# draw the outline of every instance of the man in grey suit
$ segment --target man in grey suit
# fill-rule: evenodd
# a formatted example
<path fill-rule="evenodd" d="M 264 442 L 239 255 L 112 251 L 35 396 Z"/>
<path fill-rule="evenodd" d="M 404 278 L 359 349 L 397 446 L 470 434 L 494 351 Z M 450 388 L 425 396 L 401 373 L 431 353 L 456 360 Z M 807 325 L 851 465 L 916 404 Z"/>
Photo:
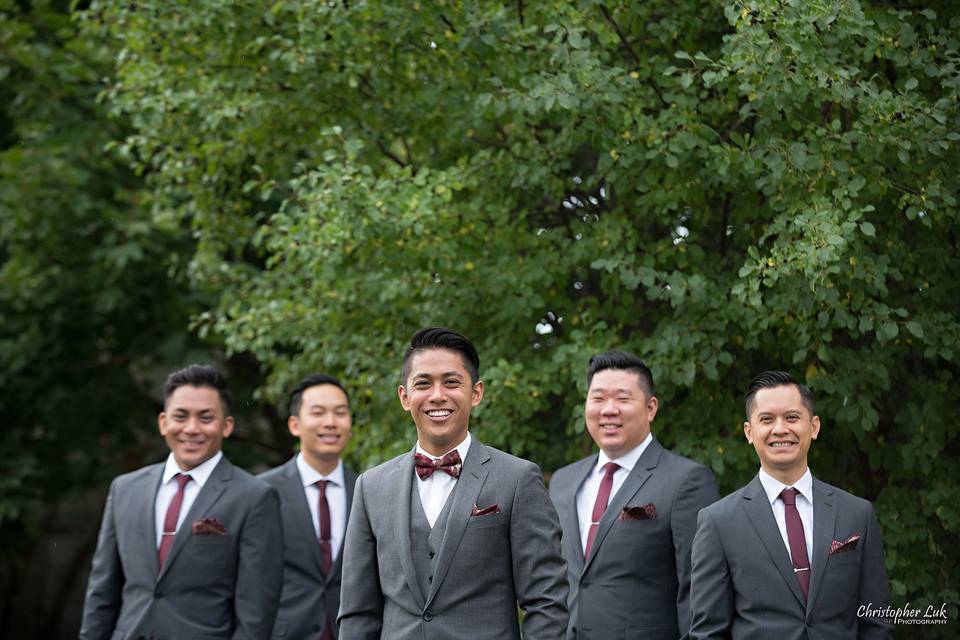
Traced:
<path fill-rule="evenodd" d="M 749 484 L 700 512 L 693 549 L 691 606 L 693 611 L 692 639 L 732 638 L 736 640 L 771 638 L 786 640 L 878 639 L 891 637 L 891 628 L 883 621 L 865 616 L 866 610 L 887 608 L 888 590 L 880 531 L 870 503 L 812 477 L 807 464 L 808 449 L 821 430 L 810 390 L 787 373 L 774 371 L 760 374 L 751 382 L 746 404 L 745 436 L 755 449 L 762 465 L 758 474 Z"/>
<path fill-rule="evenodd" d="M 698 510 L 719 498 L 714 476 L 706 467 L 666 450 L 651 433 L 650 425 L 659 410 L 650 370 L 640 358 L 628 352 L 612 351 L 595 355 L 589 361 L 587 376 L 588 391 L 584 410 L 587 429 L 601 451 L 557 471 L 550 482 L 550 494 L 557 509 L 563 529 L 563 553 L 568 565 L 570 621 L 567 638 L 584 640 L 637 637 L 675 640 L 686 635 L 690 625 L 689 592 L 690 552 Z"/>
<path fill-rule="evenodd" d="M 211 366 L 193 365 L 170 374 L 165 383 L 165 410 L 158 415 L 159 429 L 171 451 L 166 461 L 117 477 L 110 487 L 88 584 L 80 634 L 80 640 L 181 640 L 187 638 L 269 639 L 274 624 L 282 580 L 282 536 L 278 495 L 274 489 L 231 464 L 221 452 L 222 440 L 232 433 L 234 425 L 224 378 Z"/>
<path fill-rule="evenodd" d="M 484 385 L 479 378 L 479 358 L 473 345 L 459 333 L 443 328 L 426 328 L 414 334 L 403 361 L 399 400 L 416 425 L 418 440 L 415 449 L 362 474 L 357 481 L 345 547 L 339 624 L 341 640 L 429 638 L 520 638 L 518 606 L 524 610 L 523 635 L 527 638 L 562 638 L 568 617 L 565 602 L 567 588 L 560 548 L 560 527 L 536 465 L 482 444 L 468 432 L 470 412 L 483 399 Z"/>
<path fill-rule="evenodd" d="M 329 640 L 338 637 L 336 620 L 340 599 L 341 551 L 357 474 L 344 465 L 340 457 L 351 436 L 352 422 L 347 392 L 337 379 L 324 374 L 312 374 L 301 381 L 290 395 L 288 429 L 300 442 L 300 452 L 286 463 L 261 475 L 262 479 L 278 489 L 281 501 L 284 537 L 284 577 L 279 613 L 274 629 L 274 638 Z"/>

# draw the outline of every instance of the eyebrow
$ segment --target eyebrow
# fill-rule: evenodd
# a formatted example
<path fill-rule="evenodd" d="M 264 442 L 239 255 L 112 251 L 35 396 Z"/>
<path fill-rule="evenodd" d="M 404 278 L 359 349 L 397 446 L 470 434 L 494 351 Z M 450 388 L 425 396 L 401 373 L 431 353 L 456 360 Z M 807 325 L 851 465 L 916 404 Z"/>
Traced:
<path fill-rule="evenodd" d="M 439 378 L 458 377 L 464 377 L 467 375 L 461 372 L 455 371 L 447 371 L 449 372 L 442 373 L 438 375 Z M 411 376 L 415 379 L 422 378 L 430 378 L 434 377 L 430 374 L 425 372 L 421 372 L 419 373 L 415 373 Z"/>

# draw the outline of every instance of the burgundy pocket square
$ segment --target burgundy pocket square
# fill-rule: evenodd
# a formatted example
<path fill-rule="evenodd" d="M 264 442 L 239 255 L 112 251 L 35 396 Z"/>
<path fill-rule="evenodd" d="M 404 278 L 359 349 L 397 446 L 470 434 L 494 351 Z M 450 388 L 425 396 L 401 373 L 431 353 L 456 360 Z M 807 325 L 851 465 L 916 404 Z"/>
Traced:
<path fill-rule="evenodd" d="M 625 506 L 618 517 L 618 521 L 637 520 L 649 520 L 656 519 L 656 508 L 653 503 L 649 503 L 641 506 Z"/>
<path fill-rule="evenodd" d="M 491 514 L 497 514 L 501 513 L 501 509 L 497 503 L 487 507 L 479 508 L 475 503 L 471 512 L 471 517 L 476 517 L 483 516 Z"/>
<path fill-rule="evenodd" d="M 831 549 L 829 555 L 833 555 L 852 551 L 856 549 L 861 536 L 858 534 L 854 534 L 847 539 L 842 541 L 838 540 L 833 540 L 831 543 Z"/>
<path fill-rule="evenodd" d="M 192 523 L 192 531 L 193 535 L 224 535 L 228 532 L 220 520 L 216 518 L 203 518 Z"/>

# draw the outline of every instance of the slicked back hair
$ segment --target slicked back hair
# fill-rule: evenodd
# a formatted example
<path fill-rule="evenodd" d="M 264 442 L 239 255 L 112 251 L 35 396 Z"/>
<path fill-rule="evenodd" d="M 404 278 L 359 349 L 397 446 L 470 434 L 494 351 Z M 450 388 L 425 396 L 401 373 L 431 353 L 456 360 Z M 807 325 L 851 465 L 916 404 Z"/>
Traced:
<path fill-rule="evenodd" d="M 326 374 L 318 373 L 314 373 L 302 379 L 294 388 L 289 397 L 289 416 L 299 416 L 302 403 L 303 393 L 308 389 L 315 386 L 324 385 L 331 385 L 340 389 L 346 397 L 349 405 L 349 395 L 347 391 L 335 377 Z"/>
<path fill-rule="evenodd" d="M 401 384 L 405 387 L 409 375 L 412 358 L 418 353 L 425 350 L 438 348 L 453 351 L 461 355 L 465 367 L 471 379 L 472 384 L 476 384 L 479 380 L 479 373 L 480 361 L 476 348 L 465 336 L 451 329 L 440 327 L 426 327 L 418 331 L 411 337 L 410 344 L 404 355 L 401 372 Z"/>
<path fill-rule="evenodd" d="M 753 378 L 750 383 L 748 391 L 745 397 L 745 408 L 747 420 L 749 421 L 757 392 L 762 389 L 772 388 L 791 385 L 795 386 L 799 391 L 803 405 L 807 408 L 810 413 L 811 417 L 815 415 L 813 394 L 807 386 L 797 381 L 790 373 L 783 371 L 766 371 Z"/>
<path fill-rule="evenodd" d="M 587 370 L 587 384 L 588 390 L 595 374 L 608 369 L 625 370 L 637 374 L 641 387 L 648 399 L 655 395 L 655 390 L 652 373 L 643 360 L 634 354 L 626 351 L 613 350 L 593 355 L 590 359 Z"/>
<path fill-rule="evenodd" d="M 224 417 L 231 416 L 231 407 L 232 399 L 224 377 L 215 367 L 208 365 L 192 364 L 184 368 L 170 373 L 166 379 L 164 386 L 164 398 L 166 402 L 176 389 L 182 386 L 207 387 L 217 391 L 224 411 Z"/>

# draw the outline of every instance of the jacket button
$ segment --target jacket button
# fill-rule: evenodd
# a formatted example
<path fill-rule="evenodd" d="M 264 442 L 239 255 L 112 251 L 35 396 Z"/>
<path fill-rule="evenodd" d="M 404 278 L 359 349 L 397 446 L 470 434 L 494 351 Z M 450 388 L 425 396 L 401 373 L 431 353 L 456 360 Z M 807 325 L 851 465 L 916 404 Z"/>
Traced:
<path fill-rule="evenodd" d="M 424 613 L 422 617 L 423 617 L 424 621 L 428 622 L 432 621 L 433 617 L 432 612 L 428 611 Z"/>
<path fill-rule="evenodd" d="M 433 552 L 429 552 L 429 558 L 432 559 L 435 557 L 435 553 Z"/>

